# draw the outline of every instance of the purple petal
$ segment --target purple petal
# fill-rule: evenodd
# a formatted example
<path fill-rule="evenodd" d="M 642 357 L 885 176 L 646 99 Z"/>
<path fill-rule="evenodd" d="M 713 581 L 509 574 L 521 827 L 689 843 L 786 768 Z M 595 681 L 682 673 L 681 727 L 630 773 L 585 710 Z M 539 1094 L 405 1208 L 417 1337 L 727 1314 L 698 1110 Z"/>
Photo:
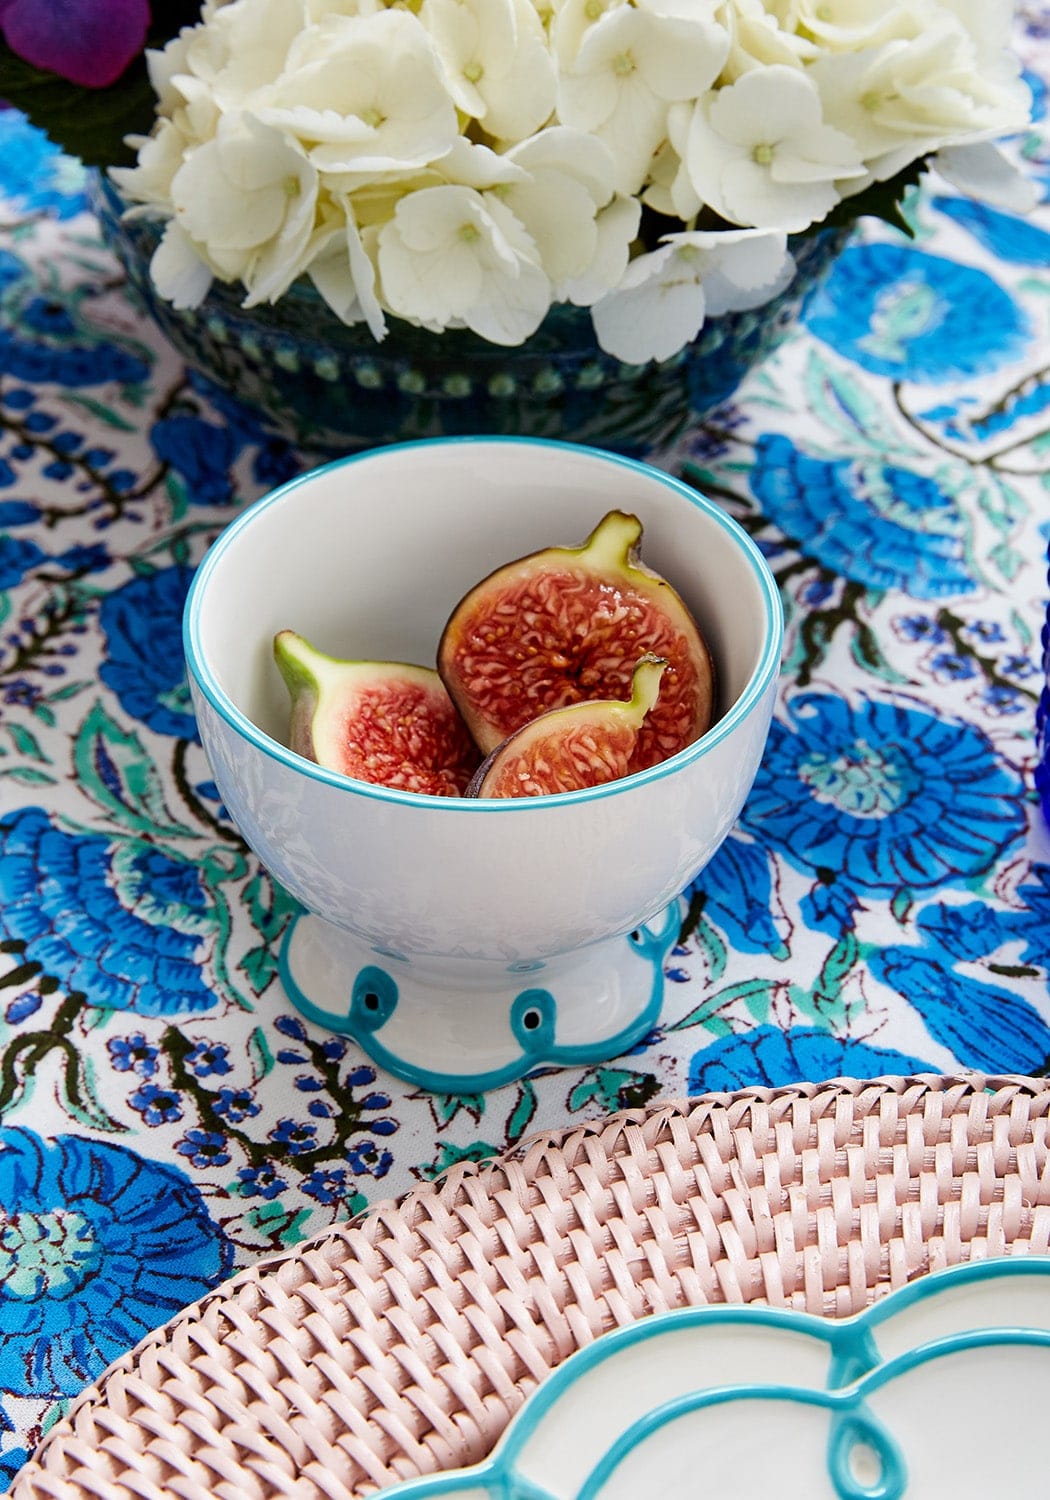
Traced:
<path fill-rule="evenodd" d="M 103 88 L 113 83 L 144 48 L 150 17 L 149 0 L 16 0 L 0 0 L 0 27 L 11 50 L 27 62 L 86 87 Z"/>

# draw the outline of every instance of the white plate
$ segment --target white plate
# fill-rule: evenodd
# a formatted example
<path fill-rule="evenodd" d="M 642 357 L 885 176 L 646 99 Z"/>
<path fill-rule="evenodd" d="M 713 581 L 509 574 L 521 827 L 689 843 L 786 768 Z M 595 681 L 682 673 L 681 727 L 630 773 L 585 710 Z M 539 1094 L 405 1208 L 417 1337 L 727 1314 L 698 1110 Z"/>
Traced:
<path fill-rule="evenodd" d="M 754 1305 L 679 1309 L 612 1331 L 568 1360 L 530 1397 L 489 1459 L 474 1468 L 411 1480 L 382 1492 L 395 1500 L 698 1500 L 992 1500 L 1013 1493 L 1045 1494 L 1050 1486 L 1046 1414 L 1050 1385 L 1050 1259 L 1033 1258 L 972 1263 L 924 1276 L 851 1319 L 838 1321 Z"/>

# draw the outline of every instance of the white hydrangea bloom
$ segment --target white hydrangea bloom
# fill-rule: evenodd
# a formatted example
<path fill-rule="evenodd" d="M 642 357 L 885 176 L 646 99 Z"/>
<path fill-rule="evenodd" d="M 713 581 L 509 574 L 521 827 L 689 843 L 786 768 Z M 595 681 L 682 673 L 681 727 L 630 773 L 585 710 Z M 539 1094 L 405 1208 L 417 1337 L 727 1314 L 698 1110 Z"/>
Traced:
<path fill-rule="evenodd" d="M 822 219 L 839 200 L 838 181 L 862 175 L 864 169 L 857 149 L 849 135 L 824 123 L 820 96 L 807 73 L 777 65 L 745 73 L 736 83 L 705 96 L 695 106 L 679 146 L 685 177 L 698 198 L 732 223 L 797 232 Z"/>
<path fill-rule="evenodd" d="M 728 50 L 728 35 L 719 27 L 661 16 L 624 5 L 605 14 L 586 31 L 571 69 L 561 75 L 559 91 L 559 117 L 564 124 L 592 133 L 608 146 L 618 169 L 618 190 L 632 195 L 642 187 L 654 154 L 666 133 L 669 106 L 672 102 L 693 99 L 717 77 Z"/>
<path fill-rule="evenodd" d="M 555 105 L 555 73 L 543 26 L 530 0 L 423 0 L 419 18 L 435 43 L 455 105 L 466 115 L 478 120 L 493 138 L 518 142 L 541 128 L 549 118 Z"/>
<path fill-rule="evenodd" d="M 181 101 L 181 97 L 173 82 L 175 77 L 188 71 L 186 56 L 194 28 L 185 27 L 161 49 L 147 49 L 145 53 L 148 78 L 156 96 L 158 113 L 169 116 Z"/>
<path fill-rule="evenodd" d="M 996 57 L 985 68 L 973 41 L 953 15 L 943 12 L 909 40 L 898 39 L 854 53 L 826 53 L 809 70 L 820 91 L 826 118 L 853 139 L 876 177 L 887 178 L 921 155 L 943 145 L 971 141 L 1023 125 L 1028 113 L 1027 91 L 1015 76 L 1003 77 Z"/>
<path fill-rule="evenodd" d="M 305 146 L 319 171 L 368 174 L 411 170 L 438 158 L 450 149 L 459 134 L 456 112 L 433 43 L 418 19 L 406 11 L 386 10 L 358 17 L 338 15 L 304 31 L 290 48 L 286 70 L 267 92 L 257 111 L 260 118 L 297 137 Z"/>
<path fill-rule="evenodd" d="M 939 0 L 793 0 L 793 23 L 814 40 L 812 55 L 825 51 L 855 51 L 865 47 L 876 46 L 896 37 L 911 38 L 935 13 Z"/>
<path fill-rule="evenodd" d="M 536 246 L 514 215 L 494 195 L 451 184 L 410 193 L 399 202 L 394 217 L 378 233 L 378 259 L 382 300 L 393 313 L 435 331 L 464 326 L 499 345 L 517 345 L 535 331 L 550 307 L 551 283 L 540 265 Z"/>
<path fill-rule="evenodd" d="M 381 0 L 304 0 L 305 15 L 310 24 L 322 23 L 328 16 L 361 16 L 373 14 L 382 7 Z"/>
<path fill-rule="evenodd" d="M 246 113 L 224 117 L 214 139 L 192 150 L 172 180 L 171 193 L 176 221 L 217 275 L 229 280 L 242 279 L 249 293 L 249 302 L 275 299 L 290 285 L 310 258 L 318 190 L 318 173 L 300 146 Z"/>
<path fill-rule="evenodd" d="M 760 305 L 788 285 L 795 268 L 783 234 L 746 230 L 717 232 L 685 232 L 667 237 L 656 250 L 633 259 L 619 286 L 592 306 L 592 319 L 599 344 L 608 353 L 630 364 L 666 360 L 697 336 L 708 315 Z"/>
<path fill-rule="evenodd" d="M 730 45 L 722 77 L 722 82 L 733 82 L 751 69 L 775 66 L 800 67 L 819 52 L 817 46 L 805 33 L 799 34 L 795 29 L 794 12 L 780 16 L 777 8 L 767 0 L 725 0 L 718 17 L 730 36 Z"/>
<path fill-rule="evenodd" d="M 638 232 L 642 206 L 636 197 L 618 194 L 596 216 L 597 241 L 593 258 L 582 273 L 563 281 L 558 293 L 564 300 L 580 306 L 590 306 L 623 281 L 629 262 L 632 243 Z"/>
<path fill-rule="evenodd" d="M 337 228 L 333 222 L 330 233 L 310 263 L 309 275 L 320 295 L 342 321 L 349 324 L 365 321 L 375 339 L 380 342 L 387 334 L 387 325 L 377 293 L 377 273 L 373 262 L 366 250 L 349 194 L 342 194 L 333 199 L 333 206 L 342 218 Z"/>
<path fill-rule="evenodd" d="M 128 138 L 137 151 L 136 166 L 128 168 L 110 168 L 109 175 L 120 191 L 142 207 L 127 210 L 125 218 L 139 217 L 160 210 L 166 218 L 171 212 L 171 184 L 184 159 L 189 142 L 181 130 L 169 119 L 160 120 L 152 136 Z"/>
<path fill-rule="evenodd" d="M 513 152 L 500 153 L 482 144 L 472 142 L 463 137 L 458 137 L 451 149 L 434 164 L 432 170 L 436 178 L 442 181 L 473 187 L 480 190 L 526 180 L 527 172 L 513 159 Z"/>
<path fill-rule="evenodd" d="M 680 253 L 675 246 L 665 245 L 633 259 L 618 287 L 594 303 L 590 312 L 599 346 L 613 357 L 635 365 L 669 358 L 697 335 L 705 320 L 706 304 L 699 263 Z"/>
<path fill-rule="evenodd" d="M 259 89 L 272 82 L 281 72 L 290 47 L 306 23 L 303 0 L 233 0 L 216 10 L 209 24 L 191 29 L 185 51 L 185 70 L 206 85 L 211 96 L 221 110 L 242 105 Z"/>
<path fill-rule="evenodd" d="M 501 188 L 500 198 L 524 226 L 538 248 L 543 267 L 554 285 L 554 296 L 561 301 L 566 283 L 583 276 L 594 261 L 599 249 L 598 211 L 614 198 L 616 167 L 606 147 L 592 136 L 564 127 L 553 127 L 509 150 L 506 157 L 522 170 L 520 179 Z"/>
<path fill-rule="evenodd" d="M 700 253 L 707 314 L 711 316 L 763 306 L 786 289 L 794 277 L 796 268 L 794 258 L 788 250 L 786 233 L 778 231 L 742 230 L 712 233 L 685 233 L 667 236 L 667 243 L 684 247 L 688 245 Z"/>
<path fill-rule="evenodd" d="M 213 278 L 212 270 L 203 259 L 197 247 L 175 219 L 168 222 L 150 261 L 150 274 L 159 294 L 179 310 L 196 308 L 202 303 L 210 288 Z"/>
<path fill-rule="evenodd" d="M 943 147 L 932 159 L 931 164 L 940 175 L 964 193 L 1003 209 L 1017 213 L 1028 213 L 1041 201 L 1040 185 L 1015 165 L 995 143 L 988 141 Z"/>

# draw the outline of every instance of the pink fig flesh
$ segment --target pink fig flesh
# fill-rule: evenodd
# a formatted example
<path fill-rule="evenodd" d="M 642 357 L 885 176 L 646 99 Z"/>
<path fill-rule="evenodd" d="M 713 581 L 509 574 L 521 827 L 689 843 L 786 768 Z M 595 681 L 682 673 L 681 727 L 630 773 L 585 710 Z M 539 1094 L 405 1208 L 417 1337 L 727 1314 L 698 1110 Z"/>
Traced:
<path fill-rule="evenodd" d="M 487 754 L 541 713 L 591 699 L 622 700 L 630 695 L 634 666 L 644 654 L 655 655 L 668 663 L 657 706 L 647 718 L 631 755 L 630 773 L 657 764 L 697 739 L 710 725 L 715 678 L 710 653 L 694 620 L 671 584 L 637 560 L 642 525 L 636 516 L 610 510 L 580 548 L 552 547 L 503 566 L 470 591 L 451 614 L 438 648 L 438 671 L 478 745 Z"/>
<path fill-rule="evenodd" d="M 467 795 L 485 798 L 510 798 L 552 795 L 602 785 L 630 774 L 630 766 L 640 733 L 658 704 L 662 677 L 668 664 L 655 656 L 644 656 L 633 672 L 631 696 L 629 700 L 588 700 L 545 712 L 515 732 L 486 758 L 468 786 Z"/>
<path fill-rule="evenodd" d="M 288 747 L 317 764 L 351 778 L 394 789 L 439 796 L 463 796 L 480 759 L 478 750 L 435 670 L 404 663 L 338 660 L 324 655 L 290 629 L 276 635 L 273 652 L 292 699 Z"/>

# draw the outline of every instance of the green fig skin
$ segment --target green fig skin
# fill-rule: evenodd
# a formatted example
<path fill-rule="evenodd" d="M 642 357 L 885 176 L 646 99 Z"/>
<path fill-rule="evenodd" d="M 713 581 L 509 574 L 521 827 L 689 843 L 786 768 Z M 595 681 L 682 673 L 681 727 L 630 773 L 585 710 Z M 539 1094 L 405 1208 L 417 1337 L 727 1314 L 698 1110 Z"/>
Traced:
<path fill-rule="evenodd" d="M 702 735 L 711 723 L 715 675 L 709 650 L 695 622 L 673 586 L 638 560 L 642 523 L 633 513 L 608 511 L 581 547 L 550 547 L 500 567 L 469 592 L 454 609 L 442 635 L 437 656 L 438 671 L 478 746 L 487 754 L 542 712 L 594 698 L 623 699 L 630 693 L 633 668 L 643 654 L 656 655 L 669 663 L 658 707 L 639 736 L 630 767 L 632 772 L 660 762 Z"/>
<path fill-rule="evenodd" d="M 291 697 L 288 744 L 295 753 L 327 769 L 355 779 L 395 789 L 441 796 L 462 796 L 481 757 L 436 671 L 409 663 L 339 660 L 323 654 L 293 630 L 282 630 L 274 637 L 274 657 Z"/>
<path fill-rule="evenodd" d="M 667 662 L 649 654 L 638 662 L 633 672 L 631 697 L 627 700 L 588 700 L 545 712 L 511 735 L 485 759 L 468 786 L 466 795 L 481 798 L 511 798 L 553 795 L 604 784 L 625 777 L 640 730 L 657 703 Z"/>

